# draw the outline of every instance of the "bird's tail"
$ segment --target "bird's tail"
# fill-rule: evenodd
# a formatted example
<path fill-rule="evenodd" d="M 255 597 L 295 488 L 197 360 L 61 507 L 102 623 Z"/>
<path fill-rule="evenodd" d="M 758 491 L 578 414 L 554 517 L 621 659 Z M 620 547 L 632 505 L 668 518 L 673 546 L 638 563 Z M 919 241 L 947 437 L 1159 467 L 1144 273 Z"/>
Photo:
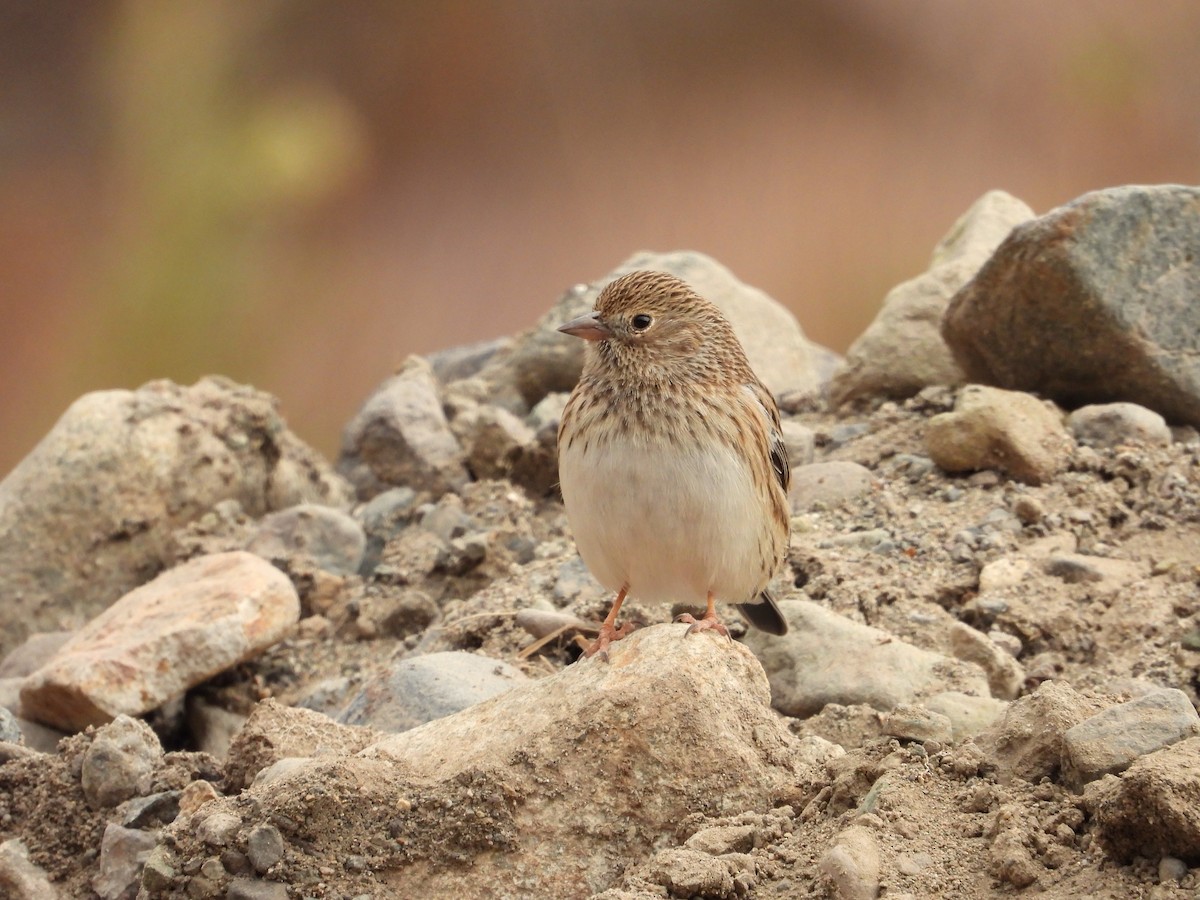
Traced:
<path fill-rule="evenodd" d="M 752 625 L 765 632 L 774 635 L 781 636 L 786 634 L 788 629 L 787 622 L 775 600 L 768 591 L 763 590 L 754 603 L 739 604 L 739 609 Z"/>

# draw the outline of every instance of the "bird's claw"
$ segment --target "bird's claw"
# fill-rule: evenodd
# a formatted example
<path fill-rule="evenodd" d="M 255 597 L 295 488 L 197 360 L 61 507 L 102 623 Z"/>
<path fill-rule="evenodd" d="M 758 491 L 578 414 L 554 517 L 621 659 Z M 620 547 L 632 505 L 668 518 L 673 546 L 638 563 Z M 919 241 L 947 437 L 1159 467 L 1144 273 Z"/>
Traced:
<path fill-rule="evenodd" d="M 685 633 L 685 637 L 701 631 L 713 631 L 724 636 L 732 643 L 732 639 L 726 626 L 714 616 L 707 616 L 697 619 L 687 612 L 676 617 L 674 621 L 678 623 L 686 623 L 690 626 Z"/>

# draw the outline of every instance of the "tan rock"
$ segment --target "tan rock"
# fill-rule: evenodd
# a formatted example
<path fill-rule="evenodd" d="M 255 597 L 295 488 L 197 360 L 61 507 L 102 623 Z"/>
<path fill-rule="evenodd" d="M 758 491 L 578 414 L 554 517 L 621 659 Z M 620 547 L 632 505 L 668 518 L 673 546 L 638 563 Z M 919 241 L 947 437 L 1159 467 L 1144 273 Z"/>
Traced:
<path fill-rule="evenodd" d="M 249 552 L 237 551 L 201 557 L 170 570 L 126 595 L 76 633 L 44 666 L 27 678 L 21 689 L 22 710 L 27 717 L 58 728 L 77 730 L 106 722 L 120 714 L 139 715 L 155 708 L 189 688 L 262 651 L 284 637 L 299 619 L 299 599 L 289 579 L 267 562 Z"/>
<path fill-rule="evenodd" d="M 961 391 L 954 411 L 937 415 L 930 421 L 926 435 L 926 446 L 930 456 L 941 469 L 952 473 L 992 469 L 1004 472 L 1018 480 L 1033 484 L 1045 482 L 1064 469 L 1069 461 L 1072 443 L 1058 415 L 1032 395 L 971 384 Z"/>

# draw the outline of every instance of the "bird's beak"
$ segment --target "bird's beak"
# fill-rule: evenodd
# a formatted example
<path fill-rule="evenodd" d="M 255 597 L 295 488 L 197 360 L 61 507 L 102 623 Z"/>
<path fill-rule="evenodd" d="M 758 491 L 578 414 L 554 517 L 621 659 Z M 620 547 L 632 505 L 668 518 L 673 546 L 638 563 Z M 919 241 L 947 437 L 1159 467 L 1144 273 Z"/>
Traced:
<path fill-rule="evenodd" d="M 603 340 L 612 337 L 612 330 L 601 320 L 596 312 L 592 311 L 559 326 L 558 331 L 590 341 Z"/>

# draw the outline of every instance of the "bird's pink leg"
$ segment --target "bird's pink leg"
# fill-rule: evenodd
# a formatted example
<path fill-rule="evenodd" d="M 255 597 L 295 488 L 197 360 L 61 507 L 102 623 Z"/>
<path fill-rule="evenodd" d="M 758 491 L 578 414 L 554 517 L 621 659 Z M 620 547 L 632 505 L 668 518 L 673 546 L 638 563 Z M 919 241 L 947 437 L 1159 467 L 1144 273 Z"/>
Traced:
<path fill-rule="evenodd" d="M 618 593 L 608 614 L 600 627 L 598 637 L 584 652 L 585 658 L 598 654 L 604 659 L 608 658 L 607 650 L 610 644 L 621 639 L 629 634 L 633 629 L 632 623 L 627 623 L 618 628 L 615 623 L 620 610 L 627 593 L 627 588 L 622 588 Z"/>
<path fill-rule="evenodd" d="M 685 633 L 685 637 L 694 633 L 702 631 L 714 631 L 730 640 L 732 640 L 725 625 L 718 620 L 715 609 L 715 598 L 711 590 L 707 595 L 707 607 L 704 616 L 697 621 L 692 615 L 685 613 L 675 618 L 676 622 L 690 623 L 690 626 Z"/>

